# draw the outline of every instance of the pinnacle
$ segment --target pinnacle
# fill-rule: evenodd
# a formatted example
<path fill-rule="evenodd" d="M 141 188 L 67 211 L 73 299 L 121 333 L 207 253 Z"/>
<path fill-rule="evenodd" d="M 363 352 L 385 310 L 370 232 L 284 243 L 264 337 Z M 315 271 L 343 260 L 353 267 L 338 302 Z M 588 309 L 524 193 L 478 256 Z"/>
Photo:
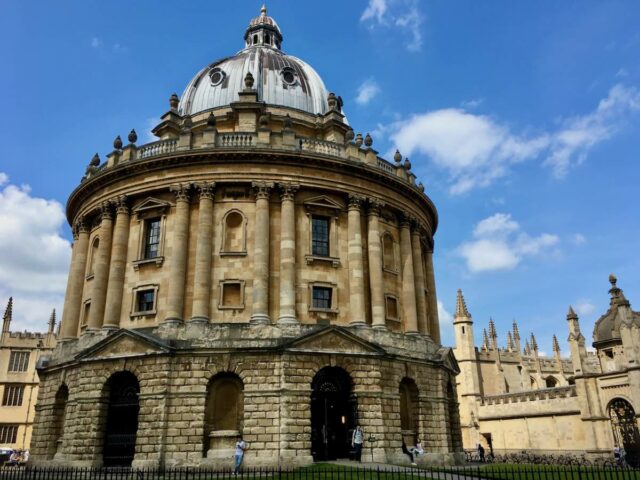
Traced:
<path fill-rule="evenodd" d="M 56 322 L 56 312 L 55 307 L 52 311 L 49 321 L 49 332 L 53 332 Z"/>
<path fill-rule="evenodd" d="M 12 318 L 13 299 L 14 298 L 10 297 L 7 304 L 3 317 L 4 320 L 9 320 L 9 322 Z"/>
<path fill-rule="evenodd" d="M 518 327 L 516 320 L 514 318 L 513 323 L 513 335 L 514 339 L 519 340 L 520 338 Z"/>
<path fill-rule="evenodd" d="M 534 351 L 538 350 L 538 346 L 534 335 L 532 332 L 530 336 L 531 341 L 530 345 L 531 347 Z"/>
<path fill-rule="evenodd" d="M 470 318 L 471 316 L 467 308 L 465 300 L 461 289 L 458 289 L 457 294 L 455 317 L 465 317 Z"/>
<path fill-rule="evenodd" d="M 577 315 L 573 309 L 571 305 L 570 304 L 569 309 L 567 314 L 567 318 L 577 318 Z"/>
<path fill-rule="evenodd" d="M 557 353 L 559 353 L 560 352 L 560 348 L 558 340 L 555 334 L 554 334 L 552 338 L 553 344 L 553 351 Z"/>
<path fill-rule="evenodd" d="M 497 336 L 496 327 L 495 329 L 495 324 L 492 318 L 490 316 L 489 325 L 489 334 L 491 338 L 496 338 Z"/>
<path fill-rule="evenodd" d="M 483 329 L 483 340 L 482 349 L 486 351 L 487 350 L 489 349 L 489 342 L 487 333 L 486 329 Z"/>

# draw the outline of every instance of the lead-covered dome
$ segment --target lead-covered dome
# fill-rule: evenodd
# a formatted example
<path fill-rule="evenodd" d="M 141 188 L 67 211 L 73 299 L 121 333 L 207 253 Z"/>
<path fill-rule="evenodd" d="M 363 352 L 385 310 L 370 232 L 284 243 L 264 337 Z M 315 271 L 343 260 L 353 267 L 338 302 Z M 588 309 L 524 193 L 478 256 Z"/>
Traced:
<path fill-rule="evenodd" d="M 181 98 L 179 109 L 180 115 L 190 115 L 228 105 L 239 100 L 239 92 L 245 88 L 244 77 L 250 72 L 254 78 L 254 87 L 257 91 L 259 100 L 268 104 L 289 107 L 313 114 L 325 114 L 328 110 L 328 93 L 322 80 L 313 68 L 300 59 L 281 52 L 282 33 L 274 19 L 266 15 L 266 9 L 263 5 L 261 15 L 251 20 L 245 34 L 245 48 L 233 56 L 219 60 L 202 69 L 191 81 L 186 88 Z"/>

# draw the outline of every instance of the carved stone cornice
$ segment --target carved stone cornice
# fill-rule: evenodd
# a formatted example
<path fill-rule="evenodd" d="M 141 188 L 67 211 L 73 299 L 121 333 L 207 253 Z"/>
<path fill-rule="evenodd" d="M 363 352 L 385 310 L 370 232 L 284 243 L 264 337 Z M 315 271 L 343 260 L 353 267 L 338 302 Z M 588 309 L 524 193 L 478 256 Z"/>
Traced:
<path fill-rule="evenodd" d="M 384 202 L 376 198 L 367 198 L 367 215 L 377 216 L 381 216 L 382 207 L 386 206 Z"/>
<path fill-rule="evenodd" d="M 124 214 L 129 215 L 130 211 L 128 203 L 128 198 L 126 195 L 122 195 L 112 200 L 112 204 L 114 205 L 116 210 L 116 214 Z"/>
<path fill-rule="evenodd" d="M 181 184 L 177 184 L 170 186 L 170 190 L 175 196 L 177 201 L 185 202 L 189 202 L 190 197 L 189 196 L 189 192 L 193 184 L 187 183 L 183 183 Z"/>
<path fill-rule="evenodd" d="M 287 200 L 293 201 L 296 193 L 299 189 L 299 185 L 297 184 L 280 183 L 278 186 L 280 190 L 280 196 L 282 201 Z"/>
<path fill-rule="evenodd" d="M 200 200 L 207 199 L 213 200 L 215 193 L 215 182 L 204 182 L 196 184 L 196 188 L 198 191 Z"/>
<path fill-rule="evenodd" d="M 353 209 L 360 210 L 362 205 L 365 201 L 365 197 L 361 195 L 354 194 L 350 194 L 348 200 L 348 209 L 351 210 Z"/>
<path fill-rule="evenodd" d="M 256 200 L 263 199 L 269 199 L 271 194 L 271 190 L 274 188 L 274 184 L 270 182 L 252 182 L 252 187 L 254 195 Z"/>

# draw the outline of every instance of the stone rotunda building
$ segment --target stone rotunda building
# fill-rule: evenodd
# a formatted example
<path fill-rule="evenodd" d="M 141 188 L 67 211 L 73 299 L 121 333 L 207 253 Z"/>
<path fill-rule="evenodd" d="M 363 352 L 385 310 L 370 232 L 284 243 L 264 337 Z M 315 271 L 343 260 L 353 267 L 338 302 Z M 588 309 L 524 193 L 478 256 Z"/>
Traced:
<path fill-rule="evenodd" d="M 160 140 L 139 147 L 134 130 L 125 145 L 118 136 L 104 164 L 96 155 L 66 204 L 75 239 L 58 346 L 38 370 L 41 379 L 31 456 L 36 464 L 161 466 L 204 465 L 229 467 L 236 435 L 241 434 L 250 446 L 245 459 L 248 466 L 293 466 L 351 456 L 351 433 L 357 422 L 363 426 L 367 437 L 365 460 L 406 462 L 400 444 L 412 445 L 420 436 L 427 451 L 425 461 L 456 462 L 462 450 L 455 377 L 459 370 L 450 348 L 441 347 L 432 254 L 438 218 L 436 209 L 398 152 L 391 163 L 379 157 L 369 135 L 354 134 L 342 111 L 342 99 L 328 92 L 318 74 L 303 61 L 281 52 L 282 32 L 264 8 L 244 32 L 245 49 L 205 67 L 188 84 L 181 98 L 172 94 L 169 109 L 153 132 Z"/>

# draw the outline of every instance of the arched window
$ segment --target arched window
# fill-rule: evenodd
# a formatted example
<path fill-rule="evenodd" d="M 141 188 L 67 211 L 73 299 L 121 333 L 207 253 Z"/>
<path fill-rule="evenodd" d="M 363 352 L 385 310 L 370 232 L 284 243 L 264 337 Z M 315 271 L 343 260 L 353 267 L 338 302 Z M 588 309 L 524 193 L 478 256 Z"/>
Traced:
<path fill-rule="evenodd" d="M 538 387 L 537 381 L 532 377 L 530 377 L 530 385 L 531 389 L 537 389 Z"/>
<path fill-rule="evenodd" d="M 259 35 L 255 34 L 253 36 L 253 43 L 255 46 L 258 42 L 258 36 Z"/>
<path fill-rule="evenodd" d="M 64 426 L 66 414 L 66 408 L 69 394 L 68 387 L 64 384 L 62 384 L 56 394 L 53 408 L 52 423 L 51 422 L 52 429 L 51 442 L 48 448 L 47 456 L 50 460 L 54 458 L 55 454 L 62 451 L 62 443 L 64 430 Z"/>
<path fill-rule="evenodd" d="M 397 270 L 395 255 L 395 242 L 393 236 L 389 232 L 385 232 L 382 237 L 383 263 L 383 268 L 388 271 L 394 272 L 398 271 Z"/>
<path fill-rule="evenodd" d="M 246 254 L 246 223 L 245 218 L 241 212 L 237 210 L 230 210 L 225 216 L 223 220 L 223 237 L 221 254 Z"/>
<path fill-rule="evenodd" d="M 400 399 L 400 418 L 402 437 L 407 446 L 412 446 L 416 443 L 418 435 L 418 389 L 415 381 L 409 378 L 404 378 L 400 383 L 399 387 Z"/>
<path fill-rule="evenodd" d="M 636 416 L 634 408 L 627 400 L 620 398 L 614 398 L 608 405 L 608 412 L 612 427 L 615 446 L 625 448 L 627 462 L 632 465 L 636 464 L 640 459 L 640 434 L 636 420 Z"/>
<path fill-rule="evenodd" d="M 265 44 L 269 44 L 271 43 L 270 36 L 269 34 L 265 34 Z"/>
<path fill-rule="evenodd" d="M 205 418 L 203 448 L 203 453 L 206 457 L 208 451 L 224 450 L 233 448 L 236 436 L 242 433 L 244 413 L 243 390 L 243 383 L 237 375 L 230 373 L 223 373 L 213 377 L 208 386 L 205 404 Z"/>
<path fill-rule="evenodd" d="M 140 385 L 135 375 L 128 371 L 120 371 L 112 375 L 106 383 L 103 391 L 104 396 L 108 399 L 104 427 L 104 440 L 102 452 L 104 466 L 109 467 L 115 466 L 126 467 L 131 466 L 135 453 L 138 425 Z"/>
<path fill-rule="evenodd" d="M 554 388 L 558 386 L 558 380 L 552 376 L 548 376 L 545 380 L 546 386 L 548 388 Z"/>
<path fill-rule="evenodd" d="M 99 246 L 99 237 L 95 237 L 91 245 L 90 256 L 88 263 L 87 276 L 91 276 L 94 275 L 94 269 L 96 260 L 97 261 Z"/>

